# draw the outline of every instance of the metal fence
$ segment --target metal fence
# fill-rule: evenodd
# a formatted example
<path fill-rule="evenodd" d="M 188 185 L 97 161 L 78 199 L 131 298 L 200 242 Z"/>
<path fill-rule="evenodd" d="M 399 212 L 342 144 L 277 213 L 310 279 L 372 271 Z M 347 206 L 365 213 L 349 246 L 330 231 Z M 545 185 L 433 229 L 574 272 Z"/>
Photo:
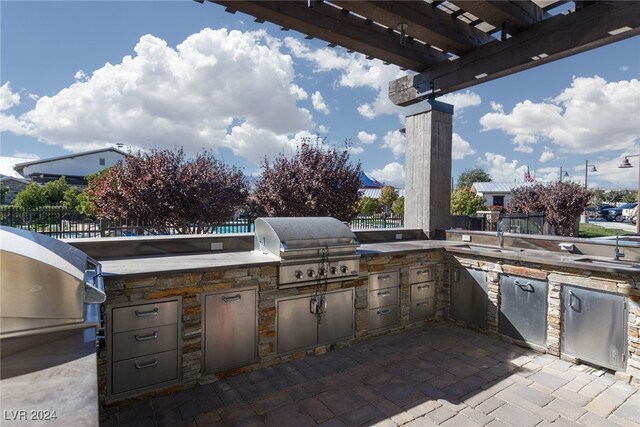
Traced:
<path fill-rule="evenodd" d="M 400 228 L 404 226 L 404 217 L 396 217 L 383 214 L 373 214 L 375 215 L 365 216 L 360 215 L 350 221 L 350 226 L 352 230 L 375 228 Z"/>

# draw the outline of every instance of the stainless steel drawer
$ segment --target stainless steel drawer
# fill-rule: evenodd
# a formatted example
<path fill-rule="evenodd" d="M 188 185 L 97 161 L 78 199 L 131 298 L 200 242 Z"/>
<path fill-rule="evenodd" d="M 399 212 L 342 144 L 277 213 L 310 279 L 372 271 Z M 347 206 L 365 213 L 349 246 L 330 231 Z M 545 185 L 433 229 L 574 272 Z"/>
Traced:
<path fill-rule="evenodd" d="M 414 301 L 410 302 L 409 318 L 411 321 L 427 319 L 433 318 L 435 315 L 435 298 L 429 298 L 419 301 Z"/>
<path fill-rule="evenodd" d="M 371 309 L 369 311 L 369 328 L 370 330 L 382 328 L 392 326 L 398 322 L 398 304 L 383 307 Z"/>
<path fill-rule="evenodd" d="M 424 266 L 411 268 L 409 271 L 410 279 L 411 284 L 435 280 L 435 265 L 430 266 Z"/>
<path fill-rule="evenodd" d="M 165 382 L 178 379 L 177 360 L 177 350 L 170 351 L 121 361 L 113 364 L 112 375 L 112 393 L 117 394 Z"/>
<path fill-rule="evenodd" d="M 399 271 L 390 271 L 388 272 L 375 273 L 369 274 L 369 291 L 391 287 L 398 286 L 399 284 Z"/>
<path fill-rule="evenodd" d="M 177 324 L 172 324 L 158 327 L 142 329 L 118 333 L 113 335 L 113 361 L 117 361 L 149 354 L 173 350 L 177 349 Z"/>
<path fill-rule="evenodd" d="M 167 301 L 167 302 L 144 304 L 113 309 L 112 332 L 115 333 L 177 323 L 178 317 L 177 309 L 178 305 L 178 301 Z"/>
<path fill-rule="evenodd" d="M 389 288 L 370 291 L 369 294 L 369 308 L 371 309 L 399 303 L 398 302 L 399 287 L 393 287 L 393 288 Z"/>
<path fill-rule="evenodd" d="M 410 300 L 413 301 L 422 300 L 426 298 L 430 298 L 435 297 L 436 289 L 435 282 L 429 282 L 425 283 L 419 283 L 411 285 L 410 294 Z"/>

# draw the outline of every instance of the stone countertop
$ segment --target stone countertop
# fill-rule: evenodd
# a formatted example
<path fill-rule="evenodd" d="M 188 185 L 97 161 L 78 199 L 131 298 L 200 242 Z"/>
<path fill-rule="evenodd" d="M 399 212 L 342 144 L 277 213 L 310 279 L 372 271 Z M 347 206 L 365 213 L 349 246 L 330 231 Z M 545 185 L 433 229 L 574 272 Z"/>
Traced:
<path fill-rule="evenodd" d="M 276 265 L 280 258 L 253 251 L 246 252 L 208 253 L 190 254 L 170 256 L 160 256 L 137 258 L 130 258 L 100 261 L 105 278 L 121 276 L 150 275 L 207 271 L 225 268 L 252 267 L 267 265 Z"/>
<path fill-rule="evenodd" d="M 458 255 L 469 255 L 500 260 L 550 265 L 589 271 L 594 271 L 632 275 L 640 275 L 640 262 L 626 261 L 617 261 L 606 258 L 540 250 L 466 244 L 458 241 L 424 240 L 407 240 L 401 241 L 359 245 L 357 253 L 363 256 L 398 255 L 423 251 L 444 249 L 448 252 Z M 166 274 L 207 271 L 226 268 L 251 267 L 267 265 L 276 265 L 280 262 L 278 257 L 253 251 L 246 252 L 206 253 L 119 259 L 101 261 L 105 277 Z"/>

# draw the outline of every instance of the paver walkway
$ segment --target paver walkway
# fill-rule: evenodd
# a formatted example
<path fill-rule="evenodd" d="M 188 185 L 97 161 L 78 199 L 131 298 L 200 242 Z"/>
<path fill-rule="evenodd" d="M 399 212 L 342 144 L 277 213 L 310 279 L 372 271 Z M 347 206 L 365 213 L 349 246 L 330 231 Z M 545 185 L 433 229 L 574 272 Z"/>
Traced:
<path fill-rule="evenodd" d="M 506 343 L 495 337 L 490 337 L 445 323 L 389 334 L 321 355 L 261 369 L 170 395 L 110 408 L 104 426 L 219 426 L 353 426 L 501 426 L 585 425 L 640 426 L 640 392 L 637 386 L 616 381 L 612 375 L 583 365 L 575 365 L 559 359 Z"/>

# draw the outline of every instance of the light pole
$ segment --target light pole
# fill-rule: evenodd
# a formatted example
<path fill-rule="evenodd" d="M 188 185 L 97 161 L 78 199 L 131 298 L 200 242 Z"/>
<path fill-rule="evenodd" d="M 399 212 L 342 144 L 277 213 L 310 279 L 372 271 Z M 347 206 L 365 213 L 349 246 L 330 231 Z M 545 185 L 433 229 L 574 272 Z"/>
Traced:
<path fill-rule="evenodd" d="M 588 163 L 588 159 L 587 161 L 585 161 L 585 182 L 584 186 L 586 191 L 587 187 L 588 172 L 597 172 L 596 166 Z M 591 167 L 591 168 L 589 171 L 589 167 Z"/>
<path fill-rule="evenodd" d="M 622 161 L 618 167 L 619 168 L 630 168 L 634 167 L 630 164 L 628 157 L 640 157 L 640 153 L 639 155 L 625 155 Z M 638 178 L 638 202 L 640 202 L 640 166 L 639 164 L 638 171 L 639 171 Z M 640 235 L 640 221 L 636 219 L 636 233 Z"/>
<path fill-rule="evenodd" d="M 561 183 L 564 177 L 569 177 L 569 175 L 567 171 L 566 172 L 565 170 L 563 175 L 563 168 L 561 165 L 560 170 L 559 180 Z"/>

